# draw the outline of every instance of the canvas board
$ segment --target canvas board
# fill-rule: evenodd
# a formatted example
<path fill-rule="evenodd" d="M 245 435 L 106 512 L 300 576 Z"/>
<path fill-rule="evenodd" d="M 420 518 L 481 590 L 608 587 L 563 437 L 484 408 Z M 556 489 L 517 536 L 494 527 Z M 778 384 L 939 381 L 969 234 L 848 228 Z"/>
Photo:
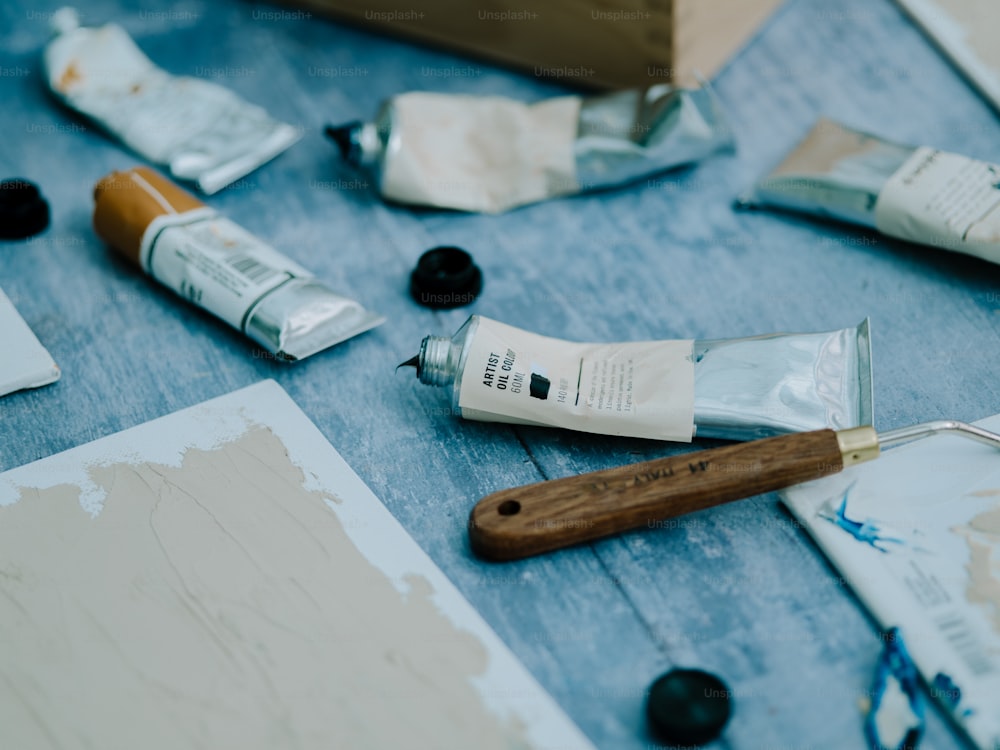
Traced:
<path fill-rule="evenodd" d="M 900 626 L 907 648 L 927 684 L 930 696 L 949 712 L 979 748 L 1000 748 L 1000 450 L 953 435 L 942 434 L 889 450 L 873 462 L 854 466 L 840 473 L 783 491 L 783 499 L 884 630 Z M 1000 433 L 999 414 L 976 424 Z"/>
<path fill-rule="evenodd" d="M 0 288 L 0 396 L 23 389 L 39 387 L 57 381 L 61 372 L 49 353 L 43 346 L 20 315 L 7 295 Z"/>
<path fill-rule="evenodd" d="M 0 746 L 26 748 L 88 747 L 157 750 L 191 747 L 255 749 L 294 748 L 582 749 L 593 747 L 278 384 L 266 381 L 0 475 L 0 644 L 0 715 Z"/>

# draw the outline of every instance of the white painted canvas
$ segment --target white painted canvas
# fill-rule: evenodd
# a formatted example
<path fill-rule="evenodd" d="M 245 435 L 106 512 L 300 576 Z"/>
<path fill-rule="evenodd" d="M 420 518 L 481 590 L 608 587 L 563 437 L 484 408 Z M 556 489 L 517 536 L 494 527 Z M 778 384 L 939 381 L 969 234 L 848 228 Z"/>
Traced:
<path fill-rule="evenodd" d="M 0 288 L 0 396 L 27 388 L 34 388 L 54 382 L 60 377 L 60 371 L 47 350 L 43 347 L 4 292 Z"/>
<path fill-rule="evenodd" d="M 911 655 L 936 700 L 950 712 L 978 747 L 991 750 L 1000 746 L 1000 450 L 953 435 L 942 434 L 887 451 L 877 460 L 783 492 L 784 499 L 884 630 L 899 625 Z M 1000 433 L 1000 414 L 976 424 Z"/>
<path fill-rule="evenodd" d="M 0 643 L 17 645 L 0 648 L 0 726 L 6 748 L 83 747 L 162 750 L 190 747 L 255 749 L 401 748 L 434 750 L 589 749 L 593 747 L 277 384 L 264 382 L 0 475 Z"/>

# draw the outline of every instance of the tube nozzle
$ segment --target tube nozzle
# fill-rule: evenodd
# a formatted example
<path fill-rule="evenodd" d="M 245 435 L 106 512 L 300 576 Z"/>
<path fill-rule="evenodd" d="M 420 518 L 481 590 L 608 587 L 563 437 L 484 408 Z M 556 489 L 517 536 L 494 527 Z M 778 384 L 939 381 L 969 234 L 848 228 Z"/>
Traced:
<path fill-rule="evenodd" d="M 413 367 L 417 370 L 416 374 L 419 379 L 421 368 L 420 363 L 420 355 L 418 354 L 398 365 L 395 369 L 396 373 L 402 367 Z"/>
<path fill-rule="evenodd" d="M 358 132 L 362 126 L 361 121 L 352 121 L 339 126 L 327 125 L 324 131 L 327 136 L 336 143 L 344 161 L 355 166 L 360 162 L 360 146 L 358 142 Z"/>

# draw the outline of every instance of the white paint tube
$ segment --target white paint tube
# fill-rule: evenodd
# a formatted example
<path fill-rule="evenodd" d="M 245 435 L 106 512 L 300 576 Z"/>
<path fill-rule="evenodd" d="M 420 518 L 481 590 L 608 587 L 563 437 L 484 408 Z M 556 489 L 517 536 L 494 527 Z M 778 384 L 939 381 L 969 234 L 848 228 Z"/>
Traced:
<path fill-rule="evenodd" d="M 138 154 L 155 163 L 167 166 L 173 178 L 194 182 L 205 194 L 213 194 L 280 154 L 301 136 L 296 128 L 274 120 L 261 108 L 250 104 L 223 87 L 193 77 L 175 77 L 154 65 L 121 27 L 113 23 L 97 28 L 80 27 L 76 11 L 65 7 L 54 14 L 52 24 L 56 34 L 44 50 L 44 65 L 49 87 L 65 104 L 89 117 Z"/>
<path fill-rule="evenodd" d="M 423 340 L 418 355 L 403 364 L 416 367 L 418 380 L 427 385 L 451 386 L 453 410 L 467 419 L 565 428 L 586 432 L 684 442 L 700 437 L 746 440 L 792 432 L 830 428 L 839 430 L 873 423 L 870 337 L 867 319 L 856 327 L 814 334 L 777 334 L 740 339 L 648 341 L 620 343 L 576 343 L 541 336 L 474 314 L 452 338 L 429 336 Z"/>
<path fill-rule="evenodd" d="M 802 141 L 775 170 L 738 200 L 744 206 L 786 209 L 840 220 L 872 228 L 888 236 L 955 251 L 1000 264 L 1000 166 L 927 147 L 903 146 L 822 118 Z"/>
<path fill-rule="evenodd" d="M 548 99 L 531 105 L 501 97 L 482 97 L 424 92 L 405 93 L 385 101 L 372 123 L 353 122 L 327 129 L 348 165 L 372 171 L 382 196 L 396 202 L 478 212 L 497 213 L 550 198 L 620 185 L 733 148 L 734 138 L 719 101 L 708 87 L 690 91 L 661 84 L 642 90 L 628 90 L 596 97 L 567 96 Z"/>

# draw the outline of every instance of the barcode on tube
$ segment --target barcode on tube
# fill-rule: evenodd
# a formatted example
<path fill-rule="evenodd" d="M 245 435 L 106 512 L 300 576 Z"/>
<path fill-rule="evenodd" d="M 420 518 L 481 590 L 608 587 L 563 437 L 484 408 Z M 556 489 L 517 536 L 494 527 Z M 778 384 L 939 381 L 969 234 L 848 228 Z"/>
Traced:
<path fill-rule="evenodd" d="M 936 623 L 940 631 L 965 663 L 972 673 L 978 676 L 988 674 L 995 670 L 989 656 L 971 627 L 961 615 L 952 613 L 936 618 Z"/>
<path fill-rule="evenodd" d="M 242 274 L 249 280 L 255 283 L 260 283 L 280 273 L 279 271 L 258 261 L 250 256 L 243 255 L 230 258 L 228 262 L 231 267 Z"/>

